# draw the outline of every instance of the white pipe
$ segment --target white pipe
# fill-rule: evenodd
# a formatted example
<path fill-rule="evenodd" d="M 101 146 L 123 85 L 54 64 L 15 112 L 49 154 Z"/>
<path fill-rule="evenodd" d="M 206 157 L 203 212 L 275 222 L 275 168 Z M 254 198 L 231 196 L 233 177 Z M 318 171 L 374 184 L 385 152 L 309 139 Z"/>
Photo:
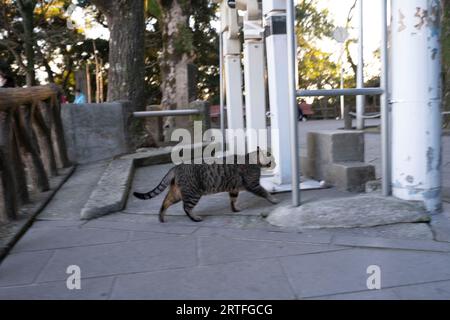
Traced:
<path fill-rule="evenodd" d="M 388 81 L 388 39 L 387 0 L 381 0 L 381 21 L 382 25 L 381 42 L 381 60 L 382 68 L 381 66 L 380 86 L 384 91 L 380 98 L 381 120 L 381 135 L 382 157 L 382 192 L 384 196 L 388 196 L 392 194 L 391 169 L 391 162 L 390 133 L 391 135 L 389 104 L 388 105 L 389 94 L 388 90 L 389 86 Z"/>
<path fill-rule="evenodd" d="M 390 65 L 392 72 L 392 165 L 393 194 L 398 198 L 415 201 L 423 201 L 428 211 L 437 213 L 442 207 L 441 189 L 442 183 L 442 154 L 441 147 L 442 121 L 441 108 L 442 102 L 441 75 L 440 19 L 441 9 L 440 0 L 391 0 L 392 8 L 392 61 Z"/>
<path fill-rule="evenodd" d="M 362 89 L 364 86 L 364 36 L 363 13 L 363 0 L 358 0 L 358 20 L 359 28 L 358 51 L 357 79 L 357 88 Z M 358 130 L 364 130 L 364 111 L 365 97 L 361 96 L 358 96 L 356 101 L 357 117 L 356 125 Z"/>
<path fill-rule="evenodd" d="M 286 0 L 263 0 L 263 12 L 267 29 L 266 44 L 267 73 L 268 81 L 270 111 L 271 141 L 271 150 L 276 162 L 276 166 L 273 177 L 270 178 L 270 182 L 275 190 L 279 189 L 283 186 L 290 185 L 292 181 L 291 162 L 291 147 L 288 143 L 290 132 L 288 125 L 291 121 L 289 114 L 289 85 L 288 76 L 289 70 L 287 60 L 288 56 L 288 52 L 286 29 Z"/>
<path fill-rule="evenodd" d="M 287 36 L 288 68 L 289 89 L 288 93 L 289 97 L 290 132 L 291 158 L 292 184 L 292 206 L 297 207 L 300 205 L 300 176 L 299 178 L 300 171 L 299 156 L 298 121 L 298 115 L 296 95 L 296 52 L 297 52 L 295 36 L 295 11 L 294 0 L 287 0 Z"/>
<path fill-rule="evenodd" d="M 224 52 L 223 47 L 223 34 L 221 31 L 219 34 L 219 69 L 220 91 L 220 128 L 222 135 L 222 151 L 225 151 L 226 147 L 225 142 L 225 111 L 224 104 L 225 106 L 224 83 L 224 78 L 223 61 L 224 57 L 223 56 Z"/>

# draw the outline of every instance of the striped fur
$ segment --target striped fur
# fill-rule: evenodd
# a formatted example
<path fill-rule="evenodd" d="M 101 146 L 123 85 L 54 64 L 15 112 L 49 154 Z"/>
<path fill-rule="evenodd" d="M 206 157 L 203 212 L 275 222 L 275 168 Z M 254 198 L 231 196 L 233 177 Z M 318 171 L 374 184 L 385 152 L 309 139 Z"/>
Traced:
<path fill-rule="evenodd" d="M 150 191 L 146 193 L 142 193 L 134 192 L 133 195 L 137 198 L 143 200 L 148 200 L 158 195 L 164 191 L 167 187 L 173 178 L 174 176 L 175 168 L 172 168 L 165 176 L 157 187 Z"/>
<path fill-rule="evenodd" d="M 245 190 L 264 198 L 274 204 L 279 202 L 260 185 L 261 167 L 267 167 L 271 165 L 270 163 L 264 165 L 259 162 L 251 165 L 249 160 L 252 155 L 247 155 L 245 164 L 181 164 L 176 166 L 169 171 L 158 186 L 150 192 L 144 194 L 135 192 L 134 195 L 140 199 L 149 199 L 161 193 L 170 183 L 170 188 L 164 200 L 160 210 L 159 217 L 161 222 L 165 222 L 165 213 L 168 207 L 181 201 L 183 202 L 183 209 L 190 219 L 197 222 L 203 220 L 198 216 L 194 215 L 192 211 L 203 195 L 214 194 L 222 192 L 228 192 L 230 197 L 230 204 L 233 212 L 239 212 L 236 203 L 240 191 Z"/>

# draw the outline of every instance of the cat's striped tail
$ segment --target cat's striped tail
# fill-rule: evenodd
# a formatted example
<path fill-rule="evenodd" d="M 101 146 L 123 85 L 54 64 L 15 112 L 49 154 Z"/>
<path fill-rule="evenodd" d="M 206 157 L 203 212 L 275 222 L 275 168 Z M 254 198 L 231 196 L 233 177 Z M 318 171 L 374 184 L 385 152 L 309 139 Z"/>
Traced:
<path fill-rule="evenodd" d="M 165 176 L 156 188 L 146 193 L 142 193 L 134 192 L 133 195 L 137 198 L 143 200 L 148 200 L 158 195 L 164 191 L 171 182 L 174 177 L 175 169 L 176 168 L 172 168 Z"/>

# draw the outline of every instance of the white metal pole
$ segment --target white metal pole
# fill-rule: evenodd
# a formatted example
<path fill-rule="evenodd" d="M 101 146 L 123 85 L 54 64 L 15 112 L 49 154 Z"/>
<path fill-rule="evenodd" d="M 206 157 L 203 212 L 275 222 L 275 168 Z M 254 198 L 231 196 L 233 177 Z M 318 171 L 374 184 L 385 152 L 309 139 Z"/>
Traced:
<path fill-rule="evenodd" d="M 358 19 L 359 29 L 358 52 L 357 79 L 357 88 L 364 88 L 364 36 L 363 13 L 363 0 L 358 0 Z M 357 118 L 356 124 L 357 130 L 364 130 L 364 114 L 365 96 L 357 96 L 356 102 L 357 102 L 356 108 Z"/>
<path fill-rule="evenodd" d="M 441 2 L 437 0 L 392 0 L 392 41 L 391 45 L 392 55 L 392 61 L 390 65 L 392 73 L 392 175 L 394 196 L 405 200 L 418 201 L 423 201 L 428 211 L 433 212 L 439 212 L 442 207 L 441 191 L 442 187 L 442 154 L 441 147 L 442 121 L 441 108 L 442 104 L 441 77 L 441 49 L 440 44 Z"/>
<path fill-rule="evenodd" d="M 389 65 L 388 64 L 388 39 L 387 0 L 381 0 L 381 21 L 382 25 L 381 50 L 381 67 L 380 86 L 384 91 L 380 98 L 381 120 L 381 135 L 382 157 L 382 192 L 384 196 L 390 196 L 392 191 L 391 184 L 391 160 L 390 135 L 391 131 L 390 124 L 389 95 L 388 72 Z"/>
<path fill-rule="evenodd" d="M 274 157 L 276 162 L 276 166 L 273 177 L 268 178 L 264 186 L 268 189 L 276 191 L 291 190 L 292 175 L 291 168 L 291 146 L 285 141 L 289 141 L 290 131 L 288 124 L 291 122 L 289 107 L 289 81 L 288 77 L 289 69 L 287 60 L 288 56 L 286 12 L 286 7 L 287 1 L 283 0 L 263 0 L 263 14 L 265 22 L 266 32 L 266 37 L 265 41 L 266 47 L 267 73 L 269 94 L 270 114 L 271 153 Z"/>
<path fill-rule="evenodd" d="M 300 191 L 299 184 L 300 186 L 299 171 L 299 155 L 298 130 L 297 105 L 296 75 L 295 77 L 296 69 L 296 53 L 295 28 L 295 11 L 294 0 L 287 0 L 287 35 L 288 67 L 289 89 L 289 104 L 290 126 L 290 133 L 292 180 L 292 205 L 296 207 L 300 205 Z"/>
<path fill-rule="evenodd" d="M 343 89 L 344 89 L 344 73 L 343 58 L 345 42 L 341 44 L 341 50 L 339 62 L 340 64 L 340 88 Z M 345 119 L 344 118 L 345 106 L 345 97 L 341 95 L 340 100 L 341 120 Z"/>
<path fill-rule="evenodd" d="M 226 148 L 225 141 L 225 120 L 224 99 L 224 90 L 223 57 L 223 34 L 221 31 L 219 34 L 219 66 L 220 94 L 220 128 L 222 135 L 222 152 L 225 152 Z"/>

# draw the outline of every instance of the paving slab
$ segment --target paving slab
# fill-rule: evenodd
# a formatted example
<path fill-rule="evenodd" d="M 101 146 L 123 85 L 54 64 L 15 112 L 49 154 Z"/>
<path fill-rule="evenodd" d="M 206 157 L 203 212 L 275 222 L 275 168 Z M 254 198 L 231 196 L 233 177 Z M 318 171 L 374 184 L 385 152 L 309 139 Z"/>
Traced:
<path fill-rule="evenodd" d="M 443 281 L 441 282 L 437 282 L 410 286 L 394 288 L 392 289 L 400 299 L 417 300 L 450 300 L 450 281 Z"/>
<path fill-rule="evenodd" d="M 250 261 L 192 268 L 186 269 L 118 276 L 111 297 L 113 299 L 181 299 L 185 300 L 204 299 L 221 300 L 294 299 L 295 297 L 281 267 L 277 261 L 272 260 Z"/>
<path fill-rule="evenodd" d="M 32 224 L 32 229 L 38 229 L 43 228 L 47 229 L 60 228 L 81 227 L 80 226 L 85 223 L 85 221 L 75 220 L 51 220 L 39 219 Z"/>
<path fill-rule="evenodd" d="M 52 255 L 54 253 L 50 251 L 45 251 L 43 252 L 27 252 L 10 254 L 4 259 L 0 265 L 0 287 L 19 285 L 24 285 L 33 283 Z"/>
<path fill-rule="evenodd" d="M 201 265 L 216 264 L 265 258 L 298 255 L 340 250 L 344 250 L 342 247 L 326 245 L 320 245 L 296 243 L 276 241 L 250 240 L 231 239 L 222 237 L 200 237 L 198 240 L 198 247 L 199 261 Z"/>
<path fill-rule="evenodd" d="M 278 232 L 266 230 L 256 230 L 248 229 L 244 230 L 240 229 L 220 228 L 215 228 L 201 227 L 193 234 L 196 236 L 214 236 L 227 237 L 233 239 L 239 239 L 243 240 L 247 239 L 252 240 L 269 240 L 276 241 L 295 242 L 315 244 L 330 244 L 332 235 L 328 233 L 318 233 L 282 232 L 278 231 Z"/>
<path fill-rule="evenodd" d="M 312 298 L 308 298 L 308 300 L 371 300 L 369 301 L 376 300 L 399 300 L 399 297 L 393 289 L 386 289 L 382 290 L 374 290 L 358 292 L 343 294 L 332 295 Z"/>
<path fill-rule="evenodd" d="M 139 223 L 127 222 L 113 221 L 97 220 L 93 220 L 83 225 L 83 228 L 104 229 L 117 230 L 140 231 L 154 232 L 185 235 L 193 233 L 199 226 L 188 226 L 172 225 L 168 223 L 164 224 L 160 223 L 144 223 L 146 222 Z"/>
<path fill-rule="evenodd" d="M 151 271 L 192 266 L 196 264 L 195 240 L 189 237 L 181 236 L 177 238 L 152 239 L 140 241 L 72 248 L 60 250 L 56 250 L 54 254 L 42 272 L 37 281 L 40 282 L 46 282 L 66 279 L 66 270 L 69 265 L 78 265 L 84 277 L 95 277 L 137 272 Z"/>
<path fill-rule="evenodd" d="M 81 281 L 81 290 L 69 290 L 66 285 L 66 281 L 62 281 L 39 284 L 35 284 L 26 286 L 12 287 L 0 287 L 0 300 L 78 300 L 82 299 L 99 300 L 104 300 L 108 298 L 113 284 L 114 277 L 104 277 L 106 278 L 83 279 Z"/>
<path fill-rule="evenodd" d="M 37 220 L 71 220 L 80 221 L 80 211 L 88 199 L 91 193 L 101 176 L 107 166 L 107 162 L 101 162 L 92 164 L 78 166 L 76 170 L 69 180 L 64 184 L 52 200 L 46 207 L 44 211 L 38 216 Z"/>
<path fill-rule="evenodd" d="M 330 232 L 335 235 L 357 236 L 364 237 L 371 237 L 389 239 L 398 239 L 429 240 L 433 240 L 434 236 L 429 224 L 425 223 L 401 223 L 397 224 L 363 228 L 348 228 L 330 229 L 326 229 Z"/>
<path fill-rule="evenodd" d="M 439 253 L 392 250 L 366 249 L 353 249 L 334 252 L 330 252 L 300 256 L 279 258 L 298 297 L 317 297 L 326 295 L 367 291 L 366 282 L 369 276 L 366 272 L 368 267 L 374 265 L 379 266 L 381 270 L 381 287 L 384 288 L 435 281 L 450 280 L 450 255 Z"/>
<path fill-rule="evenodd" d="M 450 252 L 450 243 L 445 243 L 428 240 L 414 240 L 410 239 L 406 240 L 400 239 L 391 239 L 379 238 L 367 237 L 345 236 L 341 235 L 333 238 L 333 244 L 343 246 L 359 247 L 382 248 L 394 249 L 415 250 L 423 251 L 446 252 Z"/>
<path fill-rule="evenodd" d="M 338 228 L 369 227 L 399 223 L 426 222 L 430 221 L 430 217 L 425 211 L 421 204 L 404 201 L 392 198 L 387 198 L 373 194 L 369 195 L 361 195 L 350 198 L 345 198 L 306 203 L 299 207 L 286 206 L 275 209 L 266 220 L 273 225 L 284 227 L 292 227 L 318 229 L 323 228 Z"/>
<path fill-rule="evenodd" d="M 33 251 L 77 247 L 91 245 L 121 242 L 125 241 L 129 238 L 129 233 L 128 231 L 96 229 L 64 228 L 58 228 L 49 230 L 45 228 L 31 228 L 20 240 L 15 246 L 12 252 L 18 252 Z"/>

